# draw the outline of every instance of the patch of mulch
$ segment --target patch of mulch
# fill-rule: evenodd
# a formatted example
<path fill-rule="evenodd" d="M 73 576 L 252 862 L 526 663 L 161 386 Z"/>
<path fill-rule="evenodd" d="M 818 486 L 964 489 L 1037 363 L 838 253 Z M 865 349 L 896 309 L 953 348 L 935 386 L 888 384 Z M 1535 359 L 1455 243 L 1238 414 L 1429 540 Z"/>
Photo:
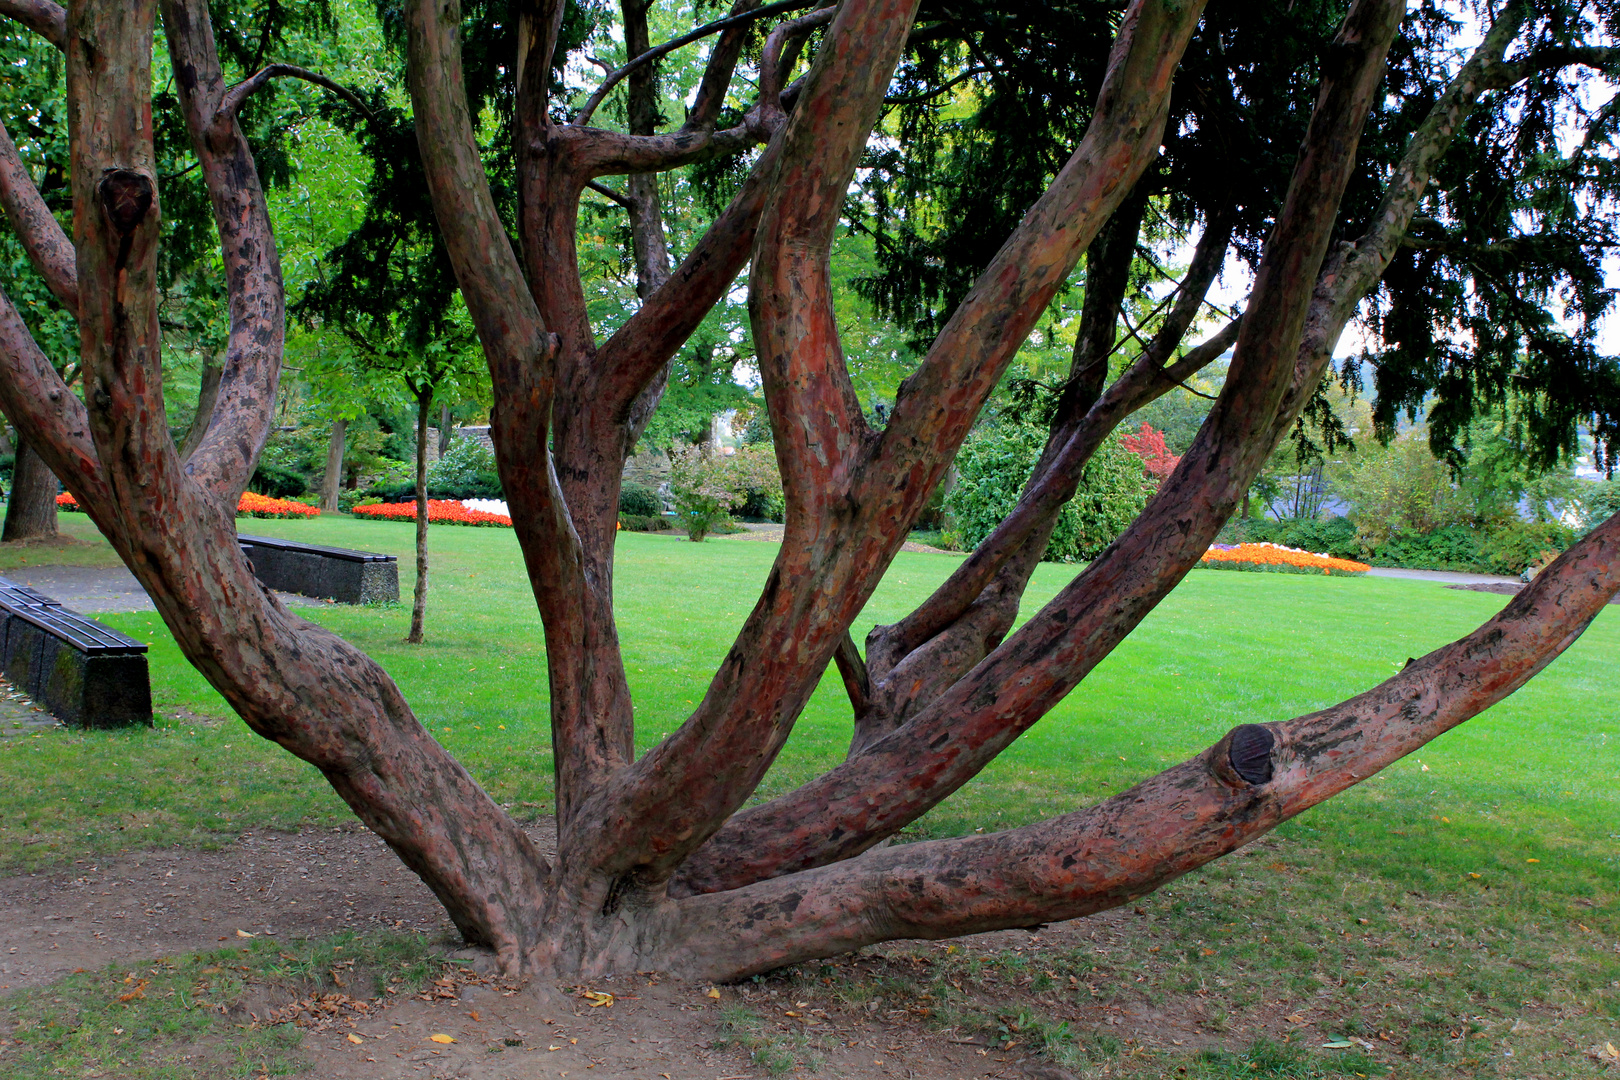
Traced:
<path fill-rule="evenodd" d="M 1514 596 L 1525 586 L 1521 583 L 1505 582 L 1492 582 L 1490 583 L 1460 584 L 1446 585 L 1447 588 L 1466 591 L 1476 591 L 1508 596 Z M 1609 604 L 1620 606 L 1620 593 L 1610 599 Z"/>

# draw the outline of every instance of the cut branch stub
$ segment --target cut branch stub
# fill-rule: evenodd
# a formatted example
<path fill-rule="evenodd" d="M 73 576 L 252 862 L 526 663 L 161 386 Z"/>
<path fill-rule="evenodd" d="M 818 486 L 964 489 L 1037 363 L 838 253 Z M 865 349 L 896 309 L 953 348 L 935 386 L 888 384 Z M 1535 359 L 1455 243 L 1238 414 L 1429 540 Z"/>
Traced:
<path fill-rule="evenodd" d="M 141 172 L 125 169 L 109 169 L 105 173 L 99 187 L 103 211 L 120 239 L 129 237 L 144 220 L 154 201 L 155 193 L 151 179 Z"/>
<path fill-rule="evenodd" d="M 1236 728 L 1227 736 L 1224 755 L 1225 762 L 1234 774 L 1249 785 L 1262 785 L 1270 782 L 1274 775 L 1272 754 L 1276 746 L 1276 738 L 1268 727 L 1255 724 L 1245 724 Z"/>

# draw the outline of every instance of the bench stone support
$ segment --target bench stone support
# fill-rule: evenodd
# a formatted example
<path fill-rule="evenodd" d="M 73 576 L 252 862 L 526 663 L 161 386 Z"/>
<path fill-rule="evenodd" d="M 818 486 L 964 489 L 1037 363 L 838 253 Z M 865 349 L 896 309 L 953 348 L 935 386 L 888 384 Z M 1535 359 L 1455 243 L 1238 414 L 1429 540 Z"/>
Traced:
<path fill-rule="evenodd" d="M 274 546 L 257 537 L 240 537 L 241 544 L 260 582 L 270 589 L 352 604 L 397 602 L 399 598 L 398 562 L 395 558 L 359 553 L 369 556 L 363 560 L 310 546 L 302 548 L 284 542 Z"/>
<path fill-rule="evenodd" d="M 111 728 L 154 724 L 146 646 L 55 605 L 24 608 L 47 623 L 62 621 L 94 626 L 106 642 L 122 639 L 123 644 L 100 644 L 87 649 L 0 603 L 0 661 L 7 679 L 58 719 L 74 727 Z"/>

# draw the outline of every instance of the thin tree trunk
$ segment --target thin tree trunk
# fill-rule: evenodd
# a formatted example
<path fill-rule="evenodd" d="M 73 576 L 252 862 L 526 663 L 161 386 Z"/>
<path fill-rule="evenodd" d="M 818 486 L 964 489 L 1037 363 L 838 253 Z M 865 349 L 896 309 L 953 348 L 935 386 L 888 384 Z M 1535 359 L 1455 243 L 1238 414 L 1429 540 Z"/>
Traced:
<path fill-rule="evenodd" d="M 338 496 L 342 479 L 346 437 L 346 419 L 339 418 L 333 422 L 329 442 L 321 490 L 320 509 L 324 512 L 337 512 L 339 508 Z"/>
<path fill-rule="evenodd" d="M 58 479 L 19 431 L 12 482 L 0 541 L 6 542 L 54 537 L 58 535 L 57 506 L 55 501 L 59 488 Z"/>
<path fill-rule="evenodd" d="M 214 354 L 206 357 L 202 370 L 198 402 L 192 423 L 180 449 L 181 461 L 188 460 L 201 443 L 209 427 L 215 411 L 223 369 L 221 354 Z"/>
<path fill-rule="evenodd" d="M 420 644 L 424 639 L 423 635 L 428 584 L 428 513 L 426 481 L 427 461 L 426 455 L 431 397 L 431 391 L 424 393 L 419 391 L 416 458 L 416 527 L 415 538 L 417 575 L 413 596 L 413 607 L 407 643 Z"/>
<path fill-rule="evenodd" d="M 443 404 L 441 408 L 439 431 L 438 455 L 442 458 L 447 452 L 453 435 L 451 409 L 448 404 Z"/>

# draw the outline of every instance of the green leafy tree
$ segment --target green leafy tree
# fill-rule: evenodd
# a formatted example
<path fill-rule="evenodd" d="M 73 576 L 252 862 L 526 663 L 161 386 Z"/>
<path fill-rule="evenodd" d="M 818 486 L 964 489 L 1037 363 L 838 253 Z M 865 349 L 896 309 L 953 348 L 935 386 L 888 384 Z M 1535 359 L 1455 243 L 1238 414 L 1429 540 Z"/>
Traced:
<path fill-rule="evenodd" d="M 975 433 L 967 439 L 957 458 L 957 480 L 945 499 L 945 507 L 954 520 L 960 543 L 969 549 L 978 545 L 1011 513 L 1035 469 L 1046 440 L 1046 430 L 1033 424 L 1006 421 Z M 1043 556 L 1046 561 L 1074 562 L 1094 558 L 1138 516 L 1158 486 L 1145 472 L 1143 459 L 1123 446 L 1117 432 L 1104 441 L 1087 465 L 1074 496 L 1063 505 Z"/>

